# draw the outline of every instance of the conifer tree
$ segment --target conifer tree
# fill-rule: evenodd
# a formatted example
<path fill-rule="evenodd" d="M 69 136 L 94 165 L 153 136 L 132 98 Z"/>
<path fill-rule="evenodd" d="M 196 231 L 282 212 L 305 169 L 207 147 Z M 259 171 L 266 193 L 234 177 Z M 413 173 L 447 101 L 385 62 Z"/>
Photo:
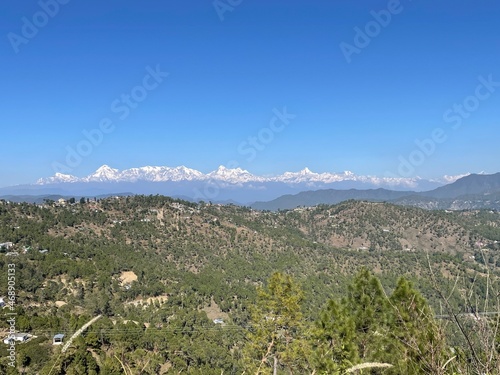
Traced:
<path fill-rule="evenodd" d="M 388 324 L 390 311 L 387 297 L 378 278 L 369 272 L 366 268 L 362 268 L 348 289 L 348 295 L 343 302 L 345 310 L 351 315 L 354 322 L 356 336 L 355 341 L 357 345 L 359 358 L 361 362 L 374 361 L 380 360 L 384 358 L 387 352 L 388 336 Z"/>
<path fill-rule="evenodd" d="M 366 268 L 362 268 L 348 288 L 347 297 L 343 298 L 340 303 L 333 300 L 329 301 L 326 309 L 321 315 L 316 336 L 320 341 L 317 351 L 318 369 L 325 374 L 343 374 L 347 370 L 357 364 L 366 364 L 369 369 L 371 363 L 382 364 L 386 365 L 391 338 L 389 334 L 390 310 L 389 302 L 378 278 L 371 274 Z M 387 370 L 375 368 L 367 371 L 372 374 L 385 374 Z"/>
<path fill-rule="evenodd" d="M 317 344 L 314 351 L 317 364 L 317 368 L 321 373 L 334 374 L 343 371 L 358 362 L 358 353 L 355 338 L 356 334 L 354 321 L 343 305 L 334 300 L 329 300 L 325 309 L 321 314 L 318 322 L 316 326 L 314 337 Z"/>
<path fill-rule="evenodd" d="M 251 313 L 251 332 L 248 336 L 248 341 L 244 349 L 244 361 L 247 372 L 253 374 L 277 374 L 279 369 L 287 369 L 292 373 L 304 373 L 313 372 L 309 368 L 309 361 L 311 354 L 306 336 L 306 330 L 300 304 L 303 298 L 302 291 L 289 275 L 285 275 L 281 273 L 274 273 L 270 278 L 266 289 L 259 289 L 257 301 Z"/>
<path fill-rule="evenodd" d="M 419 292 L 414 289 L 411 283 L 404 278 L 400 278 L 396 288 L 389 299 L 393 309 L 391 328 L 391 332 L 394 339 L 391 343 L 396 374 L 443 374 L 447 373 L 444 365 L 447 361 L 446 354 L 446 346 L 444 333 L 435 320 L 432 310 Z"/>

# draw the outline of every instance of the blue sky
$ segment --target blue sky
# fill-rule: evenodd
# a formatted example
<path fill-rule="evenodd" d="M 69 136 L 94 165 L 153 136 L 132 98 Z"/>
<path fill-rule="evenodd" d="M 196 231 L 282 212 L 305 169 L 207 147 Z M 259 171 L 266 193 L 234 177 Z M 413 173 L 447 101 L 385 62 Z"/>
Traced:
<path fill-rule="evenodd" d="M 29 183 L 60 171 L 84 177 L 103 164 L 122 169 L 147 165 L 188 166 L 206 173 L 232 161 L 255 174 L 276 174 L 308 167 L 315 172 L 351 170 L 357 174 L 437 177 L 446 174 L 499 171 L 500 79 L 500 2 L 492 0 L 464 1 L 397 0 L 385 1 L 319 0 L 253 1 L 245 0 L 145 1 L 7 0 L 0 5 L 0 58 L 2 152 L 0 158 L 0 186 Z M 90 144 L 82 133 L 96 131 L 104 120 L 106 130 Z M 272 120 L 286 108 L 289 117 L 285 123 Z M 164 72 L 155 80 L 150 70 Z"/>

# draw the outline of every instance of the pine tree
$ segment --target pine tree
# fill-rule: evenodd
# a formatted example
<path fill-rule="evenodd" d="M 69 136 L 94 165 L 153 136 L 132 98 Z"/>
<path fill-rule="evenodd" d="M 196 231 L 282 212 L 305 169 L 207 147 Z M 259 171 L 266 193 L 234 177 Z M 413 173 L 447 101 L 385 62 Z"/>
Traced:
<path fill-rule="evenodd" d="M 312 372 L 308 370 L 311 354 L 306 336 L 306 329 L 300 306 L 303 296 L 302 291 L 289 275 L 274 273 L 269 280 L 267 288 L 259 289 L 257 302 L 251 313 L 251 322 L 252 330 L 248 337 L 248 341 L 244 349 L 244 361 L 247 372 L 253 374 L 277 374 L 279 368 L 285 368 L 294 373 Z"/>
<path fill-rule="evenodd" d="M 372 368 L 374 364 L 388 366 L 387 361 L 391 338 L 389 331 L 390 313 L 391 313 L 389 301 L 378 278 L 371 274 L 366 268 L 362 268 L 348 288 L 347 296 L 339 302 L 330 299 L 318 322 L 315 338 L 318 339 L 317 343 L 316 358 L 318 362 L 318 369 L 324 373 L 332 374 L 343 373 L 356 364 L 361 364 L 374 374 L 385 373 L 386 370 Z"/>
<path fill-rule="evenodd" d="M 384 291 L 378 278 L 370 273 L 366 268 L 362 268 L 348 289 L 348 296 L 343 301 L 344 307 L 347 313 L 351 315 L 354 322 L 356 336 L 355 341 L 358 348 L 358 355 L 361 362 L 378 361 L 383 359 L 386 355 L 389 338 L 388 331 L 388 324 L 390 313 L 388 299 Z"/>
<path fill-rule="evenodd" d="M 444 333 L 435 320 L 433 313 L 426 301 L 419 292 L 414 289 L 411 283 L 402 277 L 390 298 L 390 302 L 393 308 L 391 331 L 393 338 L 392 344 L 395 362 L 395 370 L 397 374 L 443 374 L 447 373 L 443 367 L 446 361 L 446 346 Z"/>
<path fill-rule="evenodd" d="M 314 351 L 318 369 L 320 373 L 335 374 L 345 370 L 358 362 L 358 353 L 355 341 L 356 334 L 354 321 L 343 305 L 334 300 L 329 300 L 325 309 L 321 314 L 316 326 L 314 337 L 317 343 Z"/>

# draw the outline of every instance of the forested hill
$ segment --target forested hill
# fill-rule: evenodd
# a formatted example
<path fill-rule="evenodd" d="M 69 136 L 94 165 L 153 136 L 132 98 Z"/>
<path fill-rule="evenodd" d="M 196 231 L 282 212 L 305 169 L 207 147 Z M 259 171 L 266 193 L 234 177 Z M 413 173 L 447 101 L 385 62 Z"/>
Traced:
<path fill-rule="evenodd" d="M 485 209 L 500 210 L 500 173 L 488 175 L 473 174 L 460 178 L 454 182 L 429 191 L 420 192 L 412 191 L 397 191 L 380 188 L 376 189 L 359 190 L 355 189 L 345 190 L 328 189 L 312 191 L 304 191 L 294 195 L 283 195 L 273 200 L 266 202 L 255 202 L 251 204 L 252 208 L 263 210 L 276 210 L 291 209 L 302 206 L 315 206 L 321 204 L 336 204 L 349 199 L 374 201 L 379 202 L 388 202 L 400 205 L 429 209 L 456 210 Z"/>
<path fill-rule="evenodd" d="M 127 366 L 144 374 L 167 373 L 238 374 L 253 367 L 248 345 L 259 341 L 254 308 L 268 297 L 256 291 L 262 285 L 272 295 L 283 285 L 293 285 L 304 295 L 294 322 L 310 333 L 327 311 L 334 317 L 335 311 L 325 309 L 329 302 L 348 295 L 353 276 L 364 267 L 376 274 L 387 296 L 397 290 L 398 278 L 404 276 L 419 289 L 436 311 L 442 307 L 439 294 L 433 286 L 430 267 L 435 273 L 435 282 L 444 288 L 456 282 L 455 275 L 465 282 L 475 279 L 472 289 L 480 302 L 485 295 L 486 275 L 497 275 L 500 214 L 492 211 L 430 211 L 381 203 L 349 201 L 333 206 L 321 206 L 278 212 L 263 212 L 231 205 L 197 204 L 161 196 L 135 196 L 66 202 L 37 205 L 0 202 L 0 266 L 5 276 L 10 263 L 16 265 L 17 330 L 37 336 L 18 346 L 18 371 L 47 374 L 53 366 L 53 374 L 122 373 Z M 73 344 L 67 355 L 59 357 L 60 347 L 50 345 L 55 333 L 71 334 L 98 313 L 104 316 Z M 449 306 L 463 312 L 471 309 L 460 297 L 466 285 L 454 288 Z M 307 372 L 296 369 L 296 373 L 308 373 L 331 362 L 341 370 L 346 363 L 329 357 L 309 365 Z M 382 358 L 358 353 L 353 349 L 348 359 L 354 364 Z M 311 350 L 320 354 L 319 336 L 313 336 Z M 280 370 L 288 371 L 286 356 L 279 361 Z M 0 296 L 8 296 L 7 285 L 2 279 Z M 3 361 L 0 370 L 14 371 Z M 369 279 L 374 277 L 362 271 L 359 277 Z M 9 325 L 3 320 L 2 326 L 6 331 Z"/>

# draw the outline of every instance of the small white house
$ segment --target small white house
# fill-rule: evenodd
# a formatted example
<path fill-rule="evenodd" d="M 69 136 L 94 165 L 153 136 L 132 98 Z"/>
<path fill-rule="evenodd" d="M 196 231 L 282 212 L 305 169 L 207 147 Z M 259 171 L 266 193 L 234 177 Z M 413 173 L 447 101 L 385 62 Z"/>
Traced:
<path fill-rule="evenodd" d="M 63 340 L 65 335 L 63 334 L 55 334 L 53 338 L 53 345 L 59 345 L 63 344 Z"/>
<path fill-rule="evenodd" d="M 4 243 L 0 243 L 0 248 L 4 248 L 4 249 L 8 250 L 13 246 L 13 242 L 2 242 Z"/>
<path fill-rule="evenodd" d="M 8 345 L 14 342 L 21 342 L 21 343 L 26 341 L 29 339 L 29 335 L 26 333 L 15 333 L 13 334 L 8 336 L 2 341 L 7 345 Z"/>

